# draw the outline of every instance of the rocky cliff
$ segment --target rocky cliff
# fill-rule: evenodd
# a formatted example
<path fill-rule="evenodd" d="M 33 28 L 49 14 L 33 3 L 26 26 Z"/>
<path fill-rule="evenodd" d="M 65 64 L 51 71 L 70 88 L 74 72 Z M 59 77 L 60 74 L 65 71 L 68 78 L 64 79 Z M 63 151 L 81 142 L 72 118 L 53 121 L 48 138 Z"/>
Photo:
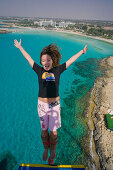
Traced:
<path fill-rule="evenodd" d="M 96 79 L 96 81 L 93 89 L 92 90 L 90 101 L 90 103 L 88 111 L 90 113 L 88 113 L 92 120 L 92 125 L 89 127 L 92 127 L 92 129 L 90 128 L 93 132 L 93 137 L 97 154 L 99 159 L 99 162 L 94 161 L 96 165 L 96 169 L 109 170 L 113 170 L 113 131 L 109 130 L 107 127 L 105 118 L 105 114 L 109 113 L 108 112 L 108 109 L 113 109 L 113 57 L 108 57 L 110 58 L 104 58 L 101 62 L 100 67 L 102 67 L 104 71 L 104 76 Z M 99 167 L 100 165 L 100 169 Z"/>

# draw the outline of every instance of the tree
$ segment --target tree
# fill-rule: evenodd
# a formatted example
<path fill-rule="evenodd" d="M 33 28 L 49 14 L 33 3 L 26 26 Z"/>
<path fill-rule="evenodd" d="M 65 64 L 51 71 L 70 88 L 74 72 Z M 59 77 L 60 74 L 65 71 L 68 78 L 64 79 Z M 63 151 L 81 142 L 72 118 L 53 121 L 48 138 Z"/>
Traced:
<path fill-rule="evenodd" d="M 85 26 L 82 26 L 82 29 L 85 31 L 87 31 L 87 27 L 88 29 L 87 25 L 83 25 Z"/>

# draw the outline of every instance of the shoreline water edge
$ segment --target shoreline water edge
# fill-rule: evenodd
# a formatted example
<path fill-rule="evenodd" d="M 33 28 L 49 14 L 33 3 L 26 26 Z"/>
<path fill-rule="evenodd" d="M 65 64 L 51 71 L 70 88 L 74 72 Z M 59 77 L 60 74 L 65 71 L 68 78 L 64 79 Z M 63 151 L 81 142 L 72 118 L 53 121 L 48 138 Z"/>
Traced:
<path fill-rule="evenodd" d="M 25 33 L 23 32 L 27 30 L 32 31 L 47 31 L 51 32 L 54 31 L 52 32 L 64 33 L 76 35 L 87 37 L 98 40 L 104 41 L 109 43 L 113 43 L 113 40 L 99 37 L 95 36 L 86 35 L 85 33 L 79 32 L 77 31 L 75 32 L 71 30 L 66 30 L 59 28 L 55 29 L 51 29 L 39 28 L 35 28 L 27 27 L 18 26 L 14 27 L 11 27 L 14 29 L 11 29 L 5 28 L 5 31 L 4 28 L 1 28 L 0 29 L 0 34 L 9 33 L 20 32 Z"/>
<path fill-rule="evenodd" d="M 90 93 L 89 105 L 87 109 L 87 114 L 89 130 L 89 149 L 90 155 L 92 162 L 89 166 L 88 169 L 97 170 L 97 169 L 108 170 L 113 170 L 113 130 L 112 132 L 109 128 L 108 130 L 105 119 L 105 114 L 108 114 L 108 109 L 113 109 L 113 62 L 113 56 L 110 56 L 110 57 L 102 59 L 100 63 L 100 66 L 103 71 L 104 75 L 104 76 L 97 78 L 93 87 Z"/>

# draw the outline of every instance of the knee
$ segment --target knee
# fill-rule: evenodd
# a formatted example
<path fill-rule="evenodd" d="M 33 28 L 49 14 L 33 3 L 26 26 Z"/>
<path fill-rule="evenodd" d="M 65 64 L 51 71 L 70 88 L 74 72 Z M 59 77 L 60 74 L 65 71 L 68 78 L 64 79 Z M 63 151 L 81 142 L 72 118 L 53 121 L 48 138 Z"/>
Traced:
<path fill-rule="evenodd" d="M 52 132 L 51 130 L 50 137 L 50 142 L 52 143 L 53 141 L 53 143 L 57 141 L 57 131 Z"/>
<path fill-rule="evenodd" d="M 48 149 L 50 145 L 49 140 L 49 134 L 48 129 L 46 130 L 42 130 L 41 134 L 41 138 L 45 149 Z"/>
<path fill-rule="evenodd" d="M 57 131 L 50 131 L 51 133 L 50 134 L 52 138 L 56 138 L 57 136 Z"/>
<path fill-rule="evenodd" d="M 48 130 L 47 128 L 47 130 L 43 130 L 41 131 L 41 135 L 44 137 L 48 136 L 48 132 L 49 134 Z"/>

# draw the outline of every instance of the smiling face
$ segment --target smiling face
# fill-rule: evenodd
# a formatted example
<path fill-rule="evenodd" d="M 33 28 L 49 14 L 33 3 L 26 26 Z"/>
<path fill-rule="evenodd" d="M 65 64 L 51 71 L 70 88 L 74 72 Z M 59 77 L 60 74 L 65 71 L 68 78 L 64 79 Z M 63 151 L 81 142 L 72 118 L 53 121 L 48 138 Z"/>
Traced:
<path fill-rule="evenodd" d="M 43 54 L 41 58 L 41 62 L 43 66 L 43 68 L 47 71 L 49 71 L 52 67 L 53 62 L 51 58 L 48 54 L 44 54 L 44 56 Z"/>

